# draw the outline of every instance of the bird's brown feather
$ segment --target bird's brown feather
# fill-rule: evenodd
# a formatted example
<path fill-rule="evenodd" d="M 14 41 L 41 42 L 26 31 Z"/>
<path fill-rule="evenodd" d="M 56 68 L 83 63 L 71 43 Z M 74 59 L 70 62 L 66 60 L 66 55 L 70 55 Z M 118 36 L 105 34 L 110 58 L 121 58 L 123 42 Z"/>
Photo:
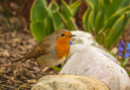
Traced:
<path fill-rule="evenodd" d="M 16 62 L 22 60 L 23 59 L 27 60 L 28 59 L 37 57 L 46 53 L 47 53 L 47 49 L 49 49 L 49 48 L 52 44 L 54 42 L 49 41 L 51 40 L 45 41 L 44 40 L 46 39 L 44 39 L 40 42 L 39 43 L 29 54 L 28 54 L 18 59 L 12 61 L 12 62 Z"/>
<path fill-rule="evenodd" d="M 26 60 L 30 58 L 36 58 L 37 57 L 45 54 L 48 53 L 50 47 L 56 42 L 57 36 L 58 34 L 59 36 L 61 32 L 67 31 L 69 30 L 63 29 L 59 30 L 58 30 L 54 32 L 50 35 L 44 38 L 39 42 L 37 46 L 35 46 L 33 50 L 28 54 L 18 59 L 12 61 L 12 62 L 16 62 L 21 60 L 24 59 Z"/>

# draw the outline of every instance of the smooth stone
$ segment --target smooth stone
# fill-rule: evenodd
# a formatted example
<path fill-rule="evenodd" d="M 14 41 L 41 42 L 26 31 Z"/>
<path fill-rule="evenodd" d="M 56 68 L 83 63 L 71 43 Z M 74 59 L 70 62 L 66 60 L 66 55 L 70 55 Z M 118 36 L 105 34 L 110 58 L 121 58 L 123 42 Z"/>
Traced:
<path fill-rule="evenodd" d="M 37 84 L 33 86 L 31 90 L 110 90 L 106 84 L 100 80 L 99 80 L 95 78 L 85 76 L 81 76 L 67 75 L 47 75 L 49 76 L 44 76 L 37 81 L 39 82 L 35 83 Z"/>
<path fill-rule="evenodd" d="M 70 52 L 68 57 L 67 60 L 70 58 L 72 58 L 70 57 L 74 55 L 73 54 L 77 53 L 77 52 L 86 48 L 90 48 L 88 47 L 96 49 L 97 51 L 101 53 L 108 58 L 116 63 L 120 65 L 120 62 L 113 56 L 109 53 L 108 53 L 103 49 L 93 46 L 81 44 L 74 44 L 76 45 L 71 45 L 70 48 Z"/>
<path fill-rule="evenodd" d="M 78 44 L 77 45 L 73 45 L 71 46 L 70 55 L 69 55 L 67 63 L 64 66 L 60 72 L 60 74 L 71 75 L 77 75 L 88 76 L 96 78 L 101 80 L 109 86 L 110 90 L 130 90 L 130 79 L 127 73 L 121 66 L 117 64 L 117 58 L 116 60 L 113 56 L 102 50 L 93 46 L 90 46 Z"/>
<path fill-rule="evenodd" d="M 104 49 L 103 47 L 96 42 L 94 38 L 90 33 L 79 30 L 75 31 L 71 31 L 72 34 L 76 35 L 76 36 L 72 38 L 72 42 L 73 46 L 75 44 L 84 44 L 98 47 Z"/>

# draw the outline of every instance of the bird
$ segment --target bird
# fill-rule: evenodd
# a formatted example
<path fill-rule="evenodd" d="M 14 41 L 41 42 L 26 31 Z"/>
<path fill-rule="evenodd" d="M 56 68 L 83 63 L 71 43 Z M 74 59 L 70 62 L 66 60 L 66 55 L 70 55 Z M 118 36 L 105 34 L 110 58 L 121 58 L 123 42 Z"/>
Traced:
<path fill-rule="evenodd" d="M 73 36 L 77 36 L 75 35 L 73 35 L 69 30 L 65 29 L 60 29 L 53 32 L 53 33 L 47 36 L 40 41 L 34 48 L 31 52 L 26 55 L 22 57 L 12 61 L 12 62 L 16 62 L 20 61 L 24 59 L 25 62 L 27 59 L 34 58 L 39 65 L 45 67 L 53 67 L 58 65 L 65 61 L 69 54 L 70 50 L 70 43 Z"/>

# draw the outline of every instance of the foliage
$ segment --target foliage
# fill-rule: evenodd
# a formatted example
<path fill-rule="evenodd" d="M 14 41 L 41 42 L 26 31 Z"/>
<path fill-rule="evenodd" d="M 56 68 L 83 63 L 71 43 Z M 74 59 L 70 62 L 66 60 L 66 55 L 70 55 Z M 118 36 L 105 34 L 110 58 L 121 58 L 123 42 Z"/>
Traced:
<path fill-rule="evenodd" d="M 63 29 L 65 28 L 65 24 L 68 28 L 68 29 L 73 30 L 74 28 L 74 27 L 71 20 L 74 20 L 74 16 L 76 12 L 78 7 L 80 4 L 80 0 L 78 0 L 72 4 L 72 0 L 70 0 L 70 5 L 69 5 L 63 0 L 61 0 L 61 12 L 59 11 L 59 7 L 57 3 L 53 0 L 52 1 L 47 7 L 47 4 L 45 0 L 35 0 L 35 1 L 32 6 L 31 11 L 31 16 L 30 14 L 31 22 L 31 30 L 33 34 L 37 41 L 39 41 L 46 36 L 50 34 L 54 31 L 58 29 Z"/>
<path fill-rule="evenodd" d="M 130 14 L 130 9 L 129 0 L 87 0 L 86 1 L 88 5 L 88 9 L 85 12 L 82 18 L 83 26 L 85 31 L 92 33 L 95 32 L 96 34 L 96 40 L 101 44 L 105 43 L 107 47 L 111 47 L 116 41 L 121 34 L 122 33 L 124 18 L 126 20 L 124 25 L 125 29 L 127 28 L 129 20 Z M 44 0 L 36 0 L 33 4 L 32 8 L 31 9 L 31 30 L 35 38 L 39 41 L 43 38 L 48 35 L 54 31 L 58 29 L 62 29 L 67 28 L 70 30 L 74 30 L 75 29 L 73 24 L 72 21 L 74 21 L 74 16 L 77 10 L 77 9 L 81 2 L 81 0 L 78 0 L 73 3 L 72 4 L 72 0 L 70 0 L 70 4 L 69 5 L 63 0 L 61 0 L 61 6 L 59 7 L 55 0 L 51 0 L 53 1 L 47 6 L 46 1 Z M 126 16 L 124 14 L 125 12 Z"/>
<path fill-rule="evenodd" d="M 83 26 L 85 30 L 86 31 L 92 33 L 93 33 L 94 29 L 95 30 L 96 36 L 96 40 L 101 44 L 105 43 L 102 41 L 106 41 L 105 42 L 107 46 L 107 47 L 111 47 L 116 41 L 121 34 L 123 30 L 123 26 L 124 16 L 126 19 L 125 28 L 126 29 L 127 27 L 130 15 L 130 7 L 129 3 L 130 1 L 128 0 L 86 0 L 87 4 L 88 4 L 88 8 L 84 14 L 82 19 L 83 21 Z M 103 34 L 105 33 L 105 38 L 103 38 Z M 126 13 L 126 17 L 124 15 L 124 13 Z M 103 40 L 104 39 L 106 40 Z"/>

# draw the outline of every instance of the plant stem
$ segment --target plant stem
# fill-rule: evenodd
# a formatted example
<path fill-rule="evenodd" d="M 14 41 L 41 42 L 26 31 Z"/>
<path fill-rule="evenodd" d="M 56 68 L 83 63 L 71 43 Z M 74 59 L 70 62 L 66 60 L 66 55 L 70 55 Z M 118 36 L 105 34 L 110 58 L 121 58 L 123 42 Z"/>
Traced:
<path fill-rule="evenodd" d="M 78 31 L 78 28 L 73 18 L 70 19 L 76 31 L 77 29 Z"/>
<path fill-rule="evenodd" d="M 95 39 L 97 37 L 95 28 L 93 28 L 92 31 L 92 33 Z"/>
<path fill-rule="evenodd" d="M 125 34 L 125 29 L 126 17 L 126 13 L 124 13 L 124 17 L 123 26 L 123 40 L 125 43 L 125 35 L 124 32 Z"/>
<path fill-rule="evenodd" d="M 103 34 L 104 46 L 106 49 L 106 40 L 105 42 L 106 37 L 106 33 L 104 31 Z"/>
<path fill-rule="evenodd" d="M 70 30 L 67 25 L 64 19 L 62 17 L 62 20 L 65 26 L 68 30 Z"/>
<path fill-rule="evenodd" d="M 126 13 L 124 13 L 124 17 L 123 26 L 123 40 L 125 44 L 125 29 L 126 17 Z M 124 60 L 125 51 L 121 54 L 123 55 L 122 58 L 122 63 Z M 125 47 L 122 48 L 125 50 Z"/>

